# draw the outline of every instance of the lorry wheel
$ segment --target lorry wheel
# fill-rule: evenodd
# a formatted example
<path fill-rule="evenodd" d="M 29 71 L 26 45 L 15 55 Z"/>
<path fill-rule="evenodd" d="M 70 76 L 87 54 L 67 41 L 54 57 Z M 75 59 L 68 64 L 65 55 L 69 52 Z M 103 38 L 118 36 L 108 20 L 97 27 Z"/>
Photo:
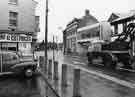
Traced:
<path fill-rule="evenodd" d="M 105 55 L 103 61 L 104 66 L 106 67 L 110 67 L 112 64 L 112 60 L 110 56 L 109 55 Z"/>
<path fill-rule="evenodd" d="M 29 68 L 25 70 L 25 76 L 28 77 L 32 77 L 33 73 L 33 70 Z"/>
<path fill-rule="evenodd" d="M 92 64 L 103 64 L 103 57 L 101 56 L 94 56 L 92 59 Z"/>

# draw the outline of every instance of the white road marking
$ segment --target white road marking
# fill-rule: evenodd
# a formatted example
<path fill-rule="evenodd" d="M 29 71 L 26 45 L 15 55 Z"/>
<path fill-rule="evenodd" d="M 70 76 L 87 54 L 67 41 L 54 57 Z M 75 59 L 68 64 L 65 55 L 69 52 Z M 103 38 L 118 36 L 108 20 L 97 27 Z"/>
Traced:
<path fill-rule="evenodd" d="M 12 72 L 0 72 L 0 75 L 12 74 L 14 73 Z"/>
<path fill-rule="evenodd" d="M 115 77 L 114 77 L 104 74 L 97 72 L 81 67 L 83 66 L 79 66 L 80 64 L 84 64 L 86 63 L 78 62 L 74 62 L 74 64 L 79 64 L 77 65 L 69 64 L 72 66 L 76 68 L 77 67 L 84 71 L 92 74 L 103 78 L 111 81 L 123 86 L 131 88 L 135 88 L 135 84 L 124 80 L 119 79 Z"/>
<path fill-rule="evenodd" d="M 131 72 L 135 72 L 135 70 L 128 69 L 122 68 L 117 68 L 119 69 Z"/>

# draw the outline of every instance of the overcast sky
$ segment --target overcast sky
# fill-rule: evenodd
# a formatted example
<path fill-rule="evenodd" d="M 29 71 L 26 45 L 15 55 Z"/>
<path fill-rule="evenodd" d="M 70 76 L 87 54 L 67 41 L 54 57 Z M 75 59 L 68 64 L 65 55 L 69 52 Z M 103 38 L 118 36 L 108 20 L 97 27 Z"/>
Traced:
<path fill-rule="evenodd" d="M 83 16 L 84 14 L 85 9 L 89 9 L 91 14 L 96 17 L 99 21 L 107 20 L 111 13 L 114 12 L 120 13 L 123 12 L 128 12 L 130 10 L 134 10 L 135 8 L 135 0 L 48 0 L 49 2 L 49 18 L 48 23 L 49 21 L 48 34 L 48 40 L 51 41 L 52 41 L 52 39 L 53 35 L 58 36 L 58 40 L 61 41 L 62 41 L 62 30 L 65 29 L 66 25 L 75 17 L 79 18 Z M 44 21 L 45 11 L 45 1 L 47 0 L 35 0 L 39 2 L 39 5 L 38 3 L 36 14 L 40 16 L 40 27 L 41 31 L 38 35 L 38 40 L 40 41 L 44 39 L 44 34 L 45 30 L 44 29 L 45 25 Z"/>

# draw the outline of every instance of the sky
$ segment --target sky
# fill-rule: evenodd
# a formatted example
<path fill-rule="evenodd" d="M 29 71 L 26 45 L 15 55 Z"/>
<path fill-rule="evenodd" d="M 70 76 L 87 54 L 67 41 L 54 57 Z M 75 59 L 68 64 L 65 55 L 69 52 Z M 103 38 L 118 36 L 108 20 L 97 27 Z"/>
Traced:
<path fill-rule="evenodd" d="M 66 27 L 66 26 L 72 19 L 76 17 L 76 18 L 80 18 L 80 17 L 84 16 L 86 8 L 87 9 L 89 9 L 90 13 L 91 14 L 95 17 L 100 21 L 103 21 L 108 19 L 112 12 L 121 13 L 127 12 L 131 10 L 135 10 L 135 0 L 47 0 L 49 1 L 48 26 L 48 41 L 52 41 L 53 39 L 53 35 L 55 36 L 55 40 L 57 36 L 58 43 L 62 41 L 62 32 Z M 36 15 L 39 15 L 40 17 L 40 31 L 38 34 L 38 40 L 41 41 L 44 39 L 45 27 L 45 4 L 46 0 L 34 0 L 38 2 L 38 4 L 36 10 Z"/>

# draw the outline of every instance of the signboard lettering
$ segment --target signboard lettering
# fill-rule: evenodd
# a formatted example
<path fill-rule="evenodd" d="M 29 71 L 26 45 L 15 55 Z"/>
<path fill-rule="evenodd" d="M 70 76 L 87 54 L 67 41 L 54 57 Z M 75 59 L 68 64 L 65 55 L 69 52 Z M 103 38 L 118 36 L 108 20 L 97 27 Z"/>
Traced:
<path fill-rule="evenodd" d="M 27 36 L 19 36 L 19 41 L 31 41 L 31 37 Z"/>
<path fill-rule="evenodd" d="M 11 41 L 16 41 L 17 43 L 17 36 L 13 35 L 11 35 Z"/>
<path fill-rule="evenodd" d="M 7 35 L 7 40 L 10 40 L 11 36 L 9 35 Z"/>
<path fill-rule="evenodd" d="M 21 35 L 7 34 L 0 34 L 0 39 L 1 41 L 5 41 L 8 42 L 6 41 L 13 42 L 32 42 L 32 36 L 26 36 L 28 35 L 23 36 L 23 34 L 21 37 Z"/>

